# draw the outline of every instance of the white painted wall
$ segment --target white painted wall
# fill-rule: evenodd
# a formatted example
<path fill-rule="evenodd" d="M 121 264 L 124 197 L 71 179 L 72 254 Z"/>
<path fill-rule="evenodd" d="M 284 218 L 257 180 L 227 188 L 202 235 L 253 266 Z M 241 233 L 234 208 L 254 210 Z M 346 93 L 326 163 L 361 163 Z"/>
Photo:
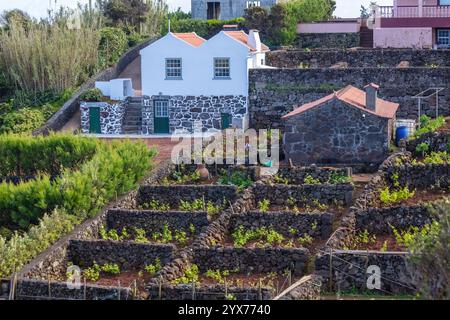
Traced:
<path fill-rule="evenodd" d="M 433 42 L 433 35 L 432 28 L 374 28 L 374 48 L 410 48 L 419 49 L 432 48 Z"/>
<path fill-rule="evenodd" d="M 120 79 L 115 79 L 108 81 L 97 81 L 94 86 L 101 91 L 104 96 L 110 97 L 111 100 L 123 100 L 128 97 L 134 96 L 134 91 L 132 88 L 132 80 L 128 78 L 118 78 Z"/>
<path fill-rule="evenodd" d="M 223 32 L 221 32 L 197 48 L 180 40 L 170 33 L 140 51 L 141 53 L 142 94 L 150 96 L 159 94 L 166 95 L 191 95 L 198 96 L 203 95 L 207 96 L 216 95 L 248 95 L 248 67 L 254 67 L 252 54 L 247 46 L 240 43 Z M 166 58 L 182 58 L 182 80 L 165 80 L 165 62 Z M 230 58 L 230 65 L 231 79 L 214 79 L 214 57 L 221 58 Z"/>

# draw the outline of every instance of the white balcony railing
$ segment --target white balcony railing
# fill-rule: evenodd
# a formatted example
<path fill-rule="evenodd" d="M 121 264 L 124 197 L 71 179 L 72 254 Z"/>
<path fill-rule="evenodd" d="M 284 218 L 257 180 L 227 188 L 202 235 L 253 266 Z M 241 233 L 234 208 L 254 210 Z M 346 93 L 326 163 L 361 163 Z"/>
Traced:
<path fill-rule="evenodd" d="M 429 18 L 445 18 L 450 17 L 450 6 L 424 6 L 422 9 L 422 14 L 420 14 L 419 6 L 403 6 L 396 9 L 392 6 L 379 6 L 378 9 L 379 16 L 382 18 L 416 18 L 420 17 Z"/>

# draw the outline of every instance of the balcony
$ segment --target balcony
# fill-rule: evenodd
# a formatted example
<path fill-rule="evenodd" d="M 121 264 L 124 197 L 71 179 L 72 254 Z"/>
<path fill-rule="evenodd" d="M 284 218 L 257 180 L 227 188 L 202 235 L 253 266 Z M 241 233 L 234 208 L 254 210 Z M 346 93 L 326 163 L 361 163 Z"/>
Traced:
<path fill-rule="evenodd" d="M 450 6 L 422 6 L 422 12 L 420 12 L 420 8 L 417 6 L 403 6 L 395 8 L 394 6 L 379 6 L 377 12 L 378 17 L 383 18 L 450 18 Z"/>

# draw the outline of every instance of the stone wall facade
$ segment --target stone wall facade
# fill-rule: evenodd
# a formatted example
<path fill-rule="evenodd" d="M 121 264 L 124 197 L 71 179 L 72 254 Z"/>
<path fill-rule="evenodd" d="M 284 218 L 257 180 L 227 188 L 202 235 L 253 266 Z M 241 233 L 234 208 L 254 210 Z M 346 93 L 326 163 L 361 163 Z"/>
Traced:
<path fill-rule="evenodd" d="M 134 298 L 131 288 L 108 287 L 95 285 L 82 285 L 80 289 L 70 289 L 65 282 L 50 282 L 39 280 L 22 279 L 17 282 L 16 289 L 15 299 L 20 300 L 103 300 L 131 300 Z"/>
<path fill-rule="evenodd" d="M 386 208 L 370 208 L 356 212 L 356 230 L 366 230 L 371 234 L 393 234 L 392 225 L 397 230 L 408 230 L 411 226 L 422 227 L 432 222 L 432 216 L 427 207 L 423 205 L 416 205 L 412 206 L 398 206 Z"/>
<path fill-rule="evenodd" d="M 112 105 L 108 103 L 104 102 L 83 102 L 80 104 L 81 120 L 81 132 L 85 134 L 90 133 L 90 123 L 89 119 L 90 115 L 90 108 L 100 108 L 100 116 L 101 134 L 122 134 L 122 127 L 125 111 L 125 107 L 123 102 L 119 102 Z"/>
<path fill-rule="evenodd" d="M 206 202 L 211 201 L 218 204 L 222 204 L 224 199 L 228 202 L 229 201 L 233 202 L 237 197 L 237 187 L 229 185 L 191 185 L 187 186 L 179 185 L 172 185 L 168 186 L 158 185 L 145 185 L 140 187 L 137 197 L 137 204 L 141 205 L 150 201 L 155 200 L 162 204 L 168 204 L 174 208 L 178 207 L 180 204 L 180 200 L 191 202 L 195 200 L 202 199 Z"/>
<path fill-rule="evenodd" d="M 341 49 L 357 47 L 360 45 L 360 33 L 324 33 L 320 34 L 318 33 L 310 34 L 302 33 L 297 35 L 295 42 L 295 47 L 300 48 L 310 48 L 308 49 L 326 48 L 330 49 L 331 48 Z"/>
<path fill-rule="evenodd" d="M 293 198 L 298 201 L 298 205 L 307 204 L 312 204 L 315 199 L 324 204 L 330 204 L 339 203 L 347 205 L 351 204 L 353 192 L 353 185 L 349 184 L 339 184 L 293 185 L 285 185 L 281 184 L 273 185 L 268 185 L 261 183 L 254 184 L 255 204 L 265 199 L 269 200 L 271 204 L 285 205 L 289 198 Z"/>
<path fill-rule="evenodd" d="M 333 174 L 337 175 L 350 177 L 352 174 L 351 168 L 334 168 L 328 167 L 310 166 L 304 167 L 294 166 L 292 167 L 281 167 L 278 169 L 278 173 L 282 178 L 287 179 L 289 184 L 298 185 L 304 184 L 304 179 L 308 176 L 318 180 L 322 183 L 327 183 Z"/>
<path fill-rule="evenodd" d="M 367 112 L 338 100 L 334 99 L 319 106 L 285 119 L 283 142 L 283 146 L 286 158 L 291 159 L 294 164 L 301 165 L 314 163 L 319 164 L 371 164 L 377 166 L 385 159 L 389 152 L 390 136 L 392 122 L 388 119 Z"/>
<path fill-rule="evenodd" d="M 292 271 L 294 275 L 301 276 L 305 274 L 307 264 L 309 257 L 309 250 L 302 248 L 274 248 L 270 247 L 262 248 L 247 248 L 225 247 L 214 247 L 212 248 L 199 248 L 194 251 L 194 263 L 198 265 L 200 272 L 205 272 L 209 269 L 214 270 L 233 270 L 238 269 L 240 273 L 269 273 L 274 272 L 282 275 L 287 269 Z"/>
<path fill-rule="evenodd" d="M 394 252 L 342 251 L 333 250 L 332 253 L 325 252 L 318 255 L 315 262 L 316 274 L 322 277 L 323 281 L 323 287 L 325 291 L 339 292 L 351 290 L 356 290 L 361 293 L 374 292 L 381 294 L 389 293 L 392 294 L 411 294 L 416 291 L 412 282 L 412 277 L 407 264 L 408 253 Z M 367 282 L 370 275 L 367 270 L 370 265 L 379 266 L 381 273 L 381 290 L 371 290 L 367 289 Z"/>
<path fill-rule="evenodd" d="M 145 265 L 153 264 L 158 257 L 163 265 L 172 259 L 175 248 L 172 244 L 157 244 L 137 243 L 129 241 L 90 240 L 71 240 L 67 252 L 67 260 L 82 268 L 91 267 L 95 262 L 100 265 L 108 263 L 117 263 L 121 270 L 142 270 Z"/>
<path fill-rule="evenodd" d="M 170 132 L 173 133 L 178 130 L 185 130 L 189 132 L 196 130 L 195 125 L 200 126 L 203 131 L 210 129 L 222 129 L 221 116 L 222 113 L 230 114 L 233 120 L 239 122 L 239 119 L 246 119 L 247 115 L 247 97 L 243 96 L 154 96 L 150 97 L 144 97 L 145 104 L 143 108 L 143 122 L 142 126 L 143 134 L 154 134 L 154 109 L 153 105 L 155 100 L 167 100 L 169 104 L 169 124 Z"/>
<path fill-rule="evenodd" d="M 304 50 L 280 50 L 268 52 L 266 55 L 267 64 L 279 68 L 297 68 L 301 65 L 311 68 L 328 68 L 339 62 L 343 62 L 352 68 L 372 68 L 376 67 L 387 68 L 395 68 L 402 62 L 407 61 L 410 67 L 427 67 L 431 66 L 446 67 L 450 67 L 450 50 L 425 50 L 403 49 L 346 49 L 342 50 L 314 50 L 310 51 Z"/>
<path fill-rule="evenodd" d="M 448 81 L 450 73 L 450 68 L 411 68 L 403 69 L 381 68 L 358 68 L 336 69 L 323 68 L 309 69 L 251 69 L 249 79 L 249 111 L 250 127 L 257 129 L 276 128 L 283 128 L 282 116 L 290 112 L 296 107 L 319 99 L 348 85 L 362 88 L 369 83 L 373 82 L 381 85 L 379 92 L 379 97 L 386 100 L 401 104 L 396 115 L 396 119 L 416 119 L 418 114 L 417 101 L 411 97 L 431 87 L 448 87 Z M 446 89 L 440 96 L 440 115 L 450 115 L 450 90 Z M 422 111 L 433 116 L 435 111 L 433 104 L 424 102 Z"/>
<path fill-rule="evenodd" d="M 291 229 L 295 229 L 298 237 L 307 234 L 314 238 L 326 239 L 332 234 L 333 214 L 329 213 L 320 213 L 298 214 L 291 212 L 268 212 L 264 213 L 256 211 L 251 211 L 246 213 L 235 215 L 231 217 L 230 225 L 230 229 L 234 230 L 241 226 L 242 226 L 247 230 L 261 228 L 261 227 L 272 228 L 287 237 L 291 237 L 293 236 L 290 232 Z M 315 228 L 311 227 L 316 224 Z"/>
<path fill-rule="evenodd" d="M 117 209 L 113 210 L 109 210 L 106 219 L 106 225 L 107 229 L 121 230 L 124 228 L 131 231 L 135 228 L 144 229 L 149 236 L 155 232 L 161 232 L 161 230 L 164 225 L 168 225 L 170 229 L 188 231 L 192 224 L 195 228 L 195 232 L 198 234 L 209 224 L 208 219 L 208 214 L 205 212 L 191 212 L 169 211 L 154 211 L 128 210 Z"/>
<path fill-rule="evenodd" d="M 449 178 L 450 176 L 450 164 L 422 164 L 414 165 L 409 163 L 402 165 L 396 165 L 390 166 L 385 169 L 387 182 L 392 187 L 394 183 L 393 178 L 393 174 L 398 174 L 398 183 L 402 186 L 407 186 L 411 189 L 418 188 L 427 188 L 433 186 L 435 186 L 446 189 L 450 184 Z"/>

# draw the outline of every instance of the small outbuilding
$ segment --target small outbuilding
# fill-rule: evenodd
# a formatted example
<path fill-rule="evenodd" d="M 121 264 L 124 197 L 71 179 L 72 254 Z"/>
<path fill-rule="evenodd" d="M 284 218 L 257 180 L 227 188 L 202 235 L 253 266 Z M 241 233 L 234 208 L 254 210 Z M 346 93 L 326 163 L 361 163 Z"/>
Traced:
<path fill-rule="evenodd" d="M 300 165 L 315 164 L 377 165 L 381 163 L 388 155 L 395 117 L 399 104 L 386 101 L 378 98 L 379 85 L 371 83 L 362 90 L 350 85 L 340 90 L 318 100 L 298 107 L 288 114 L 282 117 L 285 125 L 283 148 L 287 159 L 291 159 L 293 163 Z"/>

